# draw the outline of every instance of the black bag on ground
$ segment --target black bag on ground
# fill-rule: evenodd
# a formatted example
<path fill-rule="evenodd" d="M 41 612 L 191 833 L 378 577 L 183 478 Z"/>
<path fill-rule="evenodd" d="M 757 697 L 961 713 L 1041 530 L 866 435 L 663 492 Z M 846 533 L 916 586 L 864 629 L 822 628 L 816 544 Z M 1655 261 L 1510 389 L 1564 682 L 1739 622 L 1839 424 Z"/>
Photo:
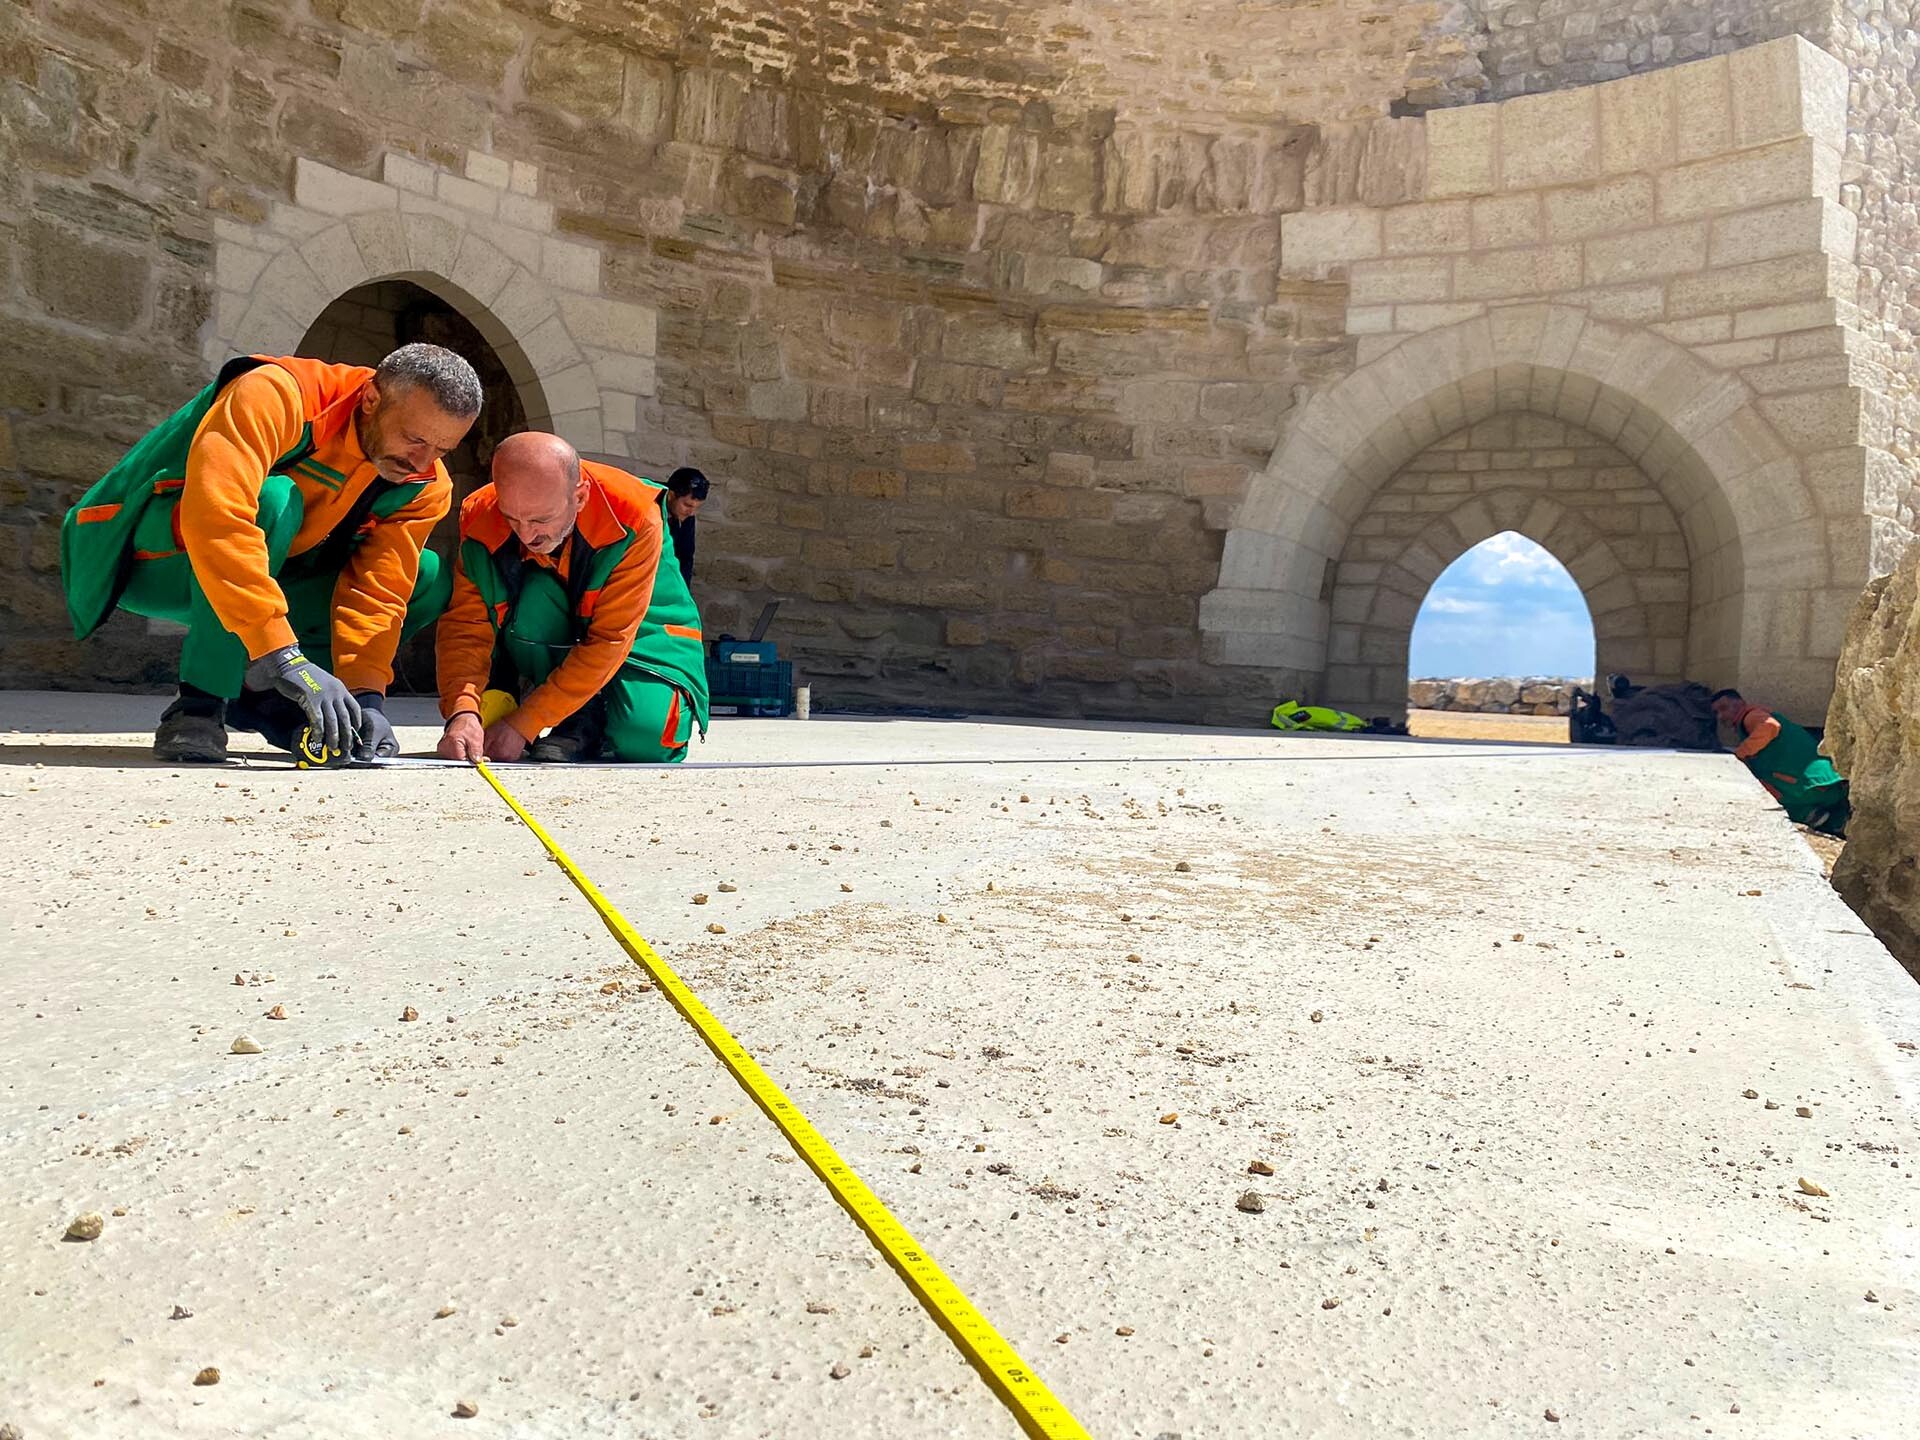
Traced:
<path fill-rule="evenodd" d="M 1716 722 L 1710 702 L 1712 692 L 1701 683 L 1687 683 L 1640 688 L 1616 686 L 1611 717 L 1621 746 L 1711 751 L 1719 749 Z"/>

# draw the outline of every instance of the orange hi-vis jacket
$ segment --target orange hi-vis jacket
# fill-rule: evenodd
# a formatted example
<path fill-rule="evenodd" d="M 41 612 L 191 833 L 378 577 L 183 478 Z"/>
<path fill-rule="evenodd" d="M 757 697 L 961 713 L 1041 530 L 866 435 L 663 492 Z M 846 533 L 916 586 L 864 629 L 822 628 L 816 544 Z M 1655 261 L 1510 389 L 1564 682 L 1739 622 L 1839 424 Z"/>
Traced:
<path fill-rule="evenodd" d="M 506 721 L 528 741 L 572 715 L 603 689 L 627 660 L 652 601 L 661 557 L 663 520 L 657 489 L 614 467 L 582 461 L 589 491 L 574 525 L 581 537 L 598 551 L 624 544 L 626 548 L 599 588 L 583 595 L 580 612 L 585 633 L 547 678 L 523 699 Z M 464 501 L 460 519 L 461 544 L 451 601 L 436 630 L 437 669 L 443 719 L 465 711 L 479 715 L 496 641 L 495 621 L 467 564 L 468 542 L 477 542 L 489 554 L 512 544 L 523 563 L 545 567 L 565 585 L 569 582 L 573 545 L 564 541 L 553 555 L 535 554 L 519 543 L 498 507 L 496 488 L 489 483 Z"/>
<path fill-rule="evenodd" d="M 361 448 L 354 417 L 372 369 L 278 356 L 229 384 L 217 397 L 192 439 L 175 525 L 197 581 L 216 615 L 245 645 L 252 659 L 295 642 L 284 595 L 269 571 L 265 538 L 256 521 L 260 491 L 276 460 L 294 448 L 309 424 L 314 450 L 288 472 L 304 503 L 304 516 L 288 555 L 296 557 L 324 541 L 378 473 Z M 417 578 L 421 553 L 436 523 L 451 507 L 452 485 L 444 466 L 436 460 L 430 480 L 411 502 L 368 527 L 343 566 L 335 591 L 332 623 L 334 672 L 351 691 L 386 691 L 404 617 Z"/>

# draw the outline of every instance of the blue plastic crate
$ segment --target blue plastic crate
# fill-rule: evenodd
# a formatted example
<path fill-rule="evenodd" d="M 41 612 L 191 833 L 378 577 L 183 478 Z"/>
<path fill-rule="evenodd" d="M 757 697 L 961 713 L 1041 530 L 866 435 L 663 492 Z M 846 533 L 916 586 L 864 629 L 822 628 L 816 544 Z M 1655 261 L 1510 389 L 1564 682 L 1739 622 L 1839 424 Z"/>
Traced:
<path fill-rule="evenodd" d="M 793 702 L 792 666 L 790 662 L 744 663 L 711 659 L 706 663 L 710 705 L 715 711 L 759 715 L 785 715 L 791 713 Z"/>

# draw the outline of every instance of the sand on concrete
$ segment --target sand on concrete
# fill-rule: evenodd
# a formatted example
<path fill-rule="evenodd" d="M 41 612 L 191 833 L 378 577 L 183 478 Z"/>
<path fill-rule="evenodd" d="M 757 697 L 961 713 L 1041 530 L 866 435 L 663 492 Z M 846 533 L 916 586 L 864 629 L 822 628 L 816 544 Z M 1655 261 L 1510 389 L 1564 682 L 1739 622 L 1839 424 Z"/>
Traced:
<path fill-rule="evenodd" d="M 854 768 L 510 771 L 506 781 L 681 972 L 1095 1436 L 1510 1434 L 1651 1435 L 1892 1436 L 1920 1383 L 1918 990 L 1827 887 L 1807 846 L 1728 756 L 1070 725 L 819 720 L 721 723 L 702 760 L 877 762 Z M 33 1436 L 1008 1436 L 1018 1429 L 820 1186 L 616 946 L 481 779 L 461 770 L 301 773 L 270 761 L 182 771 L 143 759 L 156 699 L 0 697 L 0 823 L 8 942 L 0 989 L 0 1419 Z M 407 745 L 430 744 L 424 708 L 395 706 Z M 84 1211 L 109 1217 L 91 1244 L 61 1239 Z"/>
<path fill-rule="evenodd" d="M 1410 733 L 1417 738 L 1463 740 L 1489 740 L 1565 744 L 1569 743 L 1569 722 L 1566 716 L 1519 715 L 1453 711 L 1411 710 L 1408 717 Z"/>

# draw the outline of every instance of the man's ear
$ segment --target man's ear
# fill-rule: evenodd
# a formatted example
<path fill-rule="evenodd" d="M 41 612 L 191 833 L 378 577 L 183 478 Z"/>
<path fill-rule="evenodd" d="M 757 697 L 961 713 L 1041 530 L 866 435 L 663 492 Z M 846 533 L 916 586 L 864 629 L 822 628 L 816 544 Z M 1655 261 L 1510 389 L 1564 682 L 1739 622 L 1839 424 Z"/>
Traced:
<path fill-rule="evenodd" d="M 380 402 L 380 397 L 376 380 L 370 377 L 364 387 L 360 398 L 359 407 L 364 413 L 370 416 L 377 410 Z"/>

